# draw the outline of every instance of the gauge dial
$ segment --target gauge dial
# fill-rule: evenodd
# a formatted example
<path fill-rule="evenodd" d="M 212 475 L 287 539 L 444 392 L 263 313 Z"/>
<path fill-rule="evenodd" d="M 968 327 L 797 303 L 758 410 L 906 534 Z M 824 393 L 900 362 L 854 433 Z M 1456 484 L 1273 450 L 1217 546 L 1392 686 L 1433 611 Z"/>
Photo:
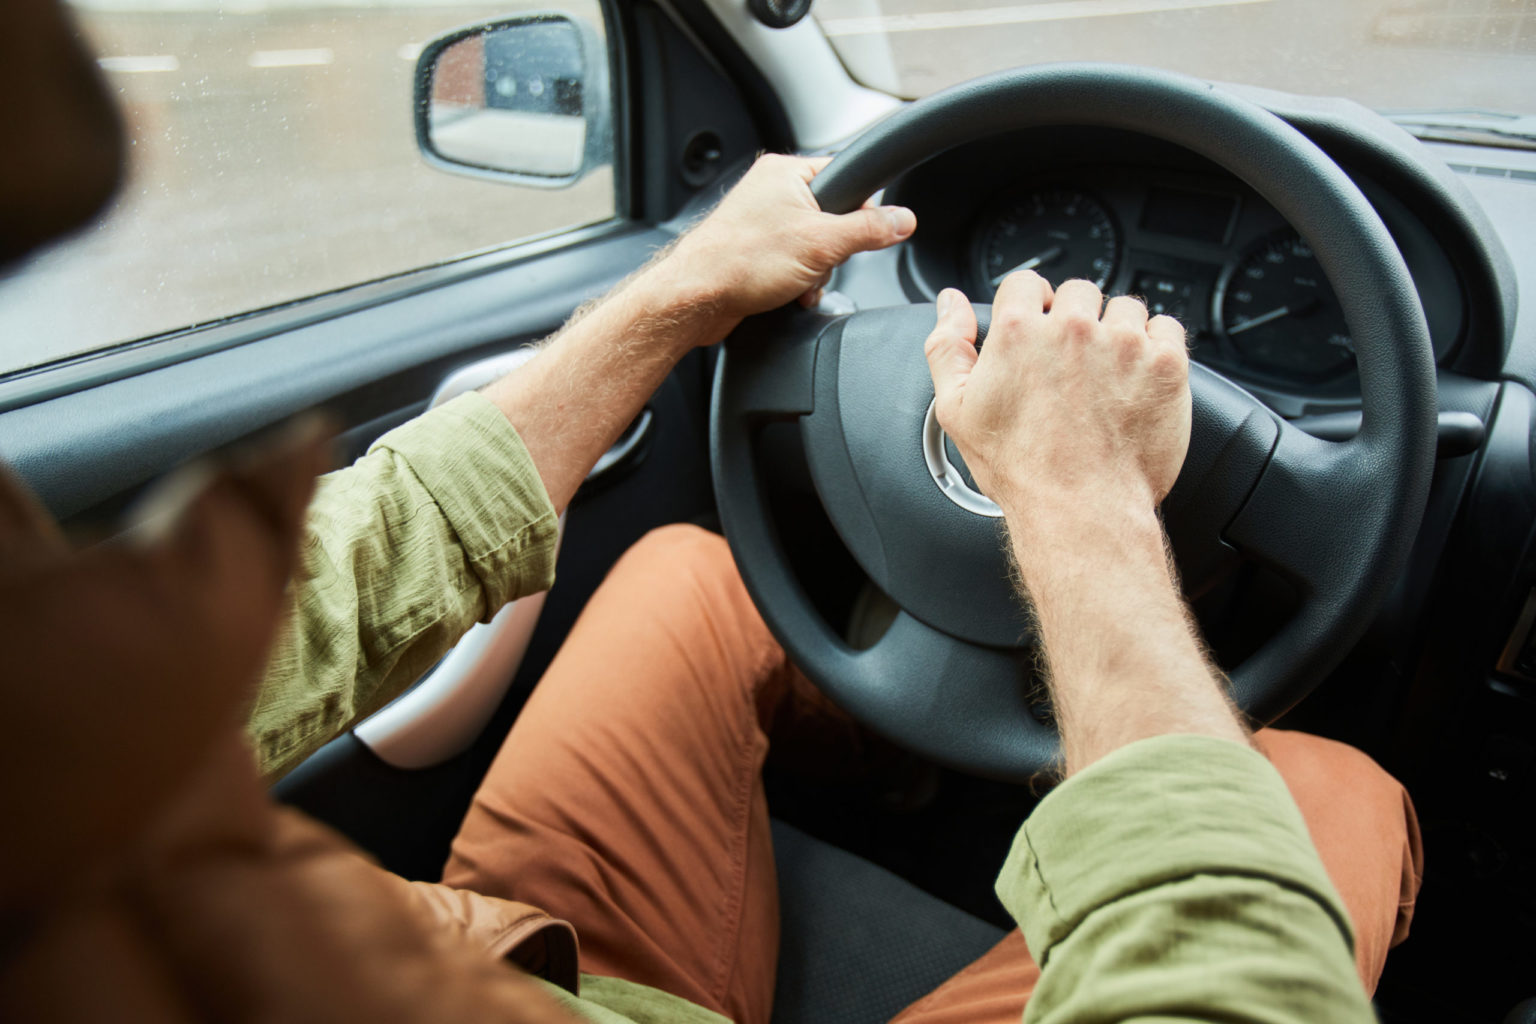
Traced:
<path fill-rule="evenodd" d="M 1241 358 L 1254 369 L 1271 373 L 1316 380 L 1342 371 L 1354 363 L 1353 344 L 1338 300 L 1308 244 L 1292 231 L 1256 246 L 1222 279 L 1215 298 L 1217 321 Z"/>
<path fill-rule="evenodd" d="M 978 237 L 978 278 L 990 296 L 1005 277 L 1016 270 L 1034 269 L 1056 286 L 1071 278 L 1086 278 L 1102 289 L 1110 283 L 1118 262 L 1120 244 L 1118 231 L 1107 209 L 1100 202 L 1079 191 L 1063 188 L 1044 188 L 1014 196 L 993 210 Z"/>

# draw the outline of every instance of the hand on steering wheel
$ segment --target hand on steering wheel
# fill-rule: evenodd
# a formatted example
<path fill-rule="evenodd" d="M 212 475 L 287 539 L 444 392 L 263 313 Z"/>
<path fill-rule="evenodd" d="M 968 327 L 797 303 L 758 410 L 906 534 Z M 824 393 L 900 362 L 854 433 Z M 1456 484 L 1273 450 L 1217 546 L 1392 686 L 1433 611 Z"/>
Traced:
<path fill-rule="evenodd" d="M 892 246 L 912 235 L 917 223 L 911 210 L 897 206 L 877 207 L 863 206 L 842 214 L 824 213 L 812 194 L 810 182 L 830 160 L 769 154 L 761 156 L 704 220 L 681 237 L 664 262 L 687 281 L 704 284 L 724 324 L 721 337 L 745 317 L 765 312 L 797 299 L 803 307 L 816 304 L 833 269 L 855 253 Z"/>
<path fill-rule="evenodd" d="M 993 303 L 992 326 L 983 350 L 976 349 L 977 317 L 966 296 L 951 288 L 937 296 L 937 322 L 924 347 L 935 388 L 936 419 L 958 448 L 981 491 L 998 503 L 1016 530 L 1026 522 L 1032 507 L 1047 504 L 1089 509 L 1109 504 L 1150 511 L 1167 495 L 1179 474 L 1189 443 L 1191 412 L 1185 331 L 1171 316 L 1151 318 L 1139 297 L 1117 296 L 1106 304 L 1097 286 L 1085 280 L 1070 280 L 1056 290 L 1036 272 L 1027 269 L 1005 277 Z"/>

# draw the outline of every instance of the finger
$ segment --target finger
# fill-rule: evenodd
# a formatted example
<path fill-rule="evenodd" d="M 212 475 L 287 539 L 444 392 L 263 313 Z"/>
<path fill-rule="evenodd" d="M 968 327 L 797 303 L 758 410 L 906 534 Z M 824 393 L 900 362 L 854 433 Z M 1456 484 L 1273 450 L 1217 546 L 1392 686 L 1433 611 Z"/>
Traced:
<path fill-rule="evenodd" d="M 1091 282 L 1083 279 L 1073 279 L 1065 282 L 1055 290 L 1051 308 L 1052 314 L 1064 313 L 1069 314 L 1075 313 L 1088 316 L 1097 321 L 1100 317 L 1104 298 L 1099 288 Z"/>
<path fill-rule="evenodd" d="M 916 215 L 905 207 L 883 206 L 874 208 L 862 208 L 847 214 L 825 217 L 822 232 L 822 247 L 825 254 L 836 265 L 855 253 L 889 247 L 911 236 L 916 226 Z"/>
<path fill-rule="evenodd" d="M 1102 321 L 1105 325 L 1121 325 L 1140 330 L 1145 327 L 1148 321 L 1148 310 L 1145 303 L 1140 297 L 1123 295 L 1111 298 L 1105 305 Z"/>
<path fill-rule="evenodd" d="M 803 182 L 808 183 L 831 162 L 831 157 L 792 157 L 784 158 L 791 162 L 793 170 Z"/>
<path fill-rule="evenodd" d="M 946 289 L 938 295 L 936 325 L 925 342 L 924 350 L 935 388 L 937 408 L 941 424 L 950 421 L 958 407 L 962 388 L 978 357 L 976 346 L 977 322 L 974 310 L 964 294 L 955 289 Z"/>
<path fill-rule="evenodd" d="M 1050 307 L 1052 299 L 1052 287 L 1046 279 L 1033 270 L 1020 270 L 1007 275 L 1000 284 L 993 305 L 1017 313 L 1041 313 Z"/>
<path fill-rule="evenodd" d="M 1187 333 L 1184 327 L 1173 317 L 1166 315 L 1159 315 L 1150 319 L 1147 324 L 1147 330 L 1148 336 L 1157 341 L 1187 349 Z"/>
<path fill-rule="evenodd" d="M 802 306 L 809 308 L 819 303 L 824 294 L 826 286 L 830 283 L 832 275 L 830 271 L 825 273 L 800 296 L 799 301 Z"/>

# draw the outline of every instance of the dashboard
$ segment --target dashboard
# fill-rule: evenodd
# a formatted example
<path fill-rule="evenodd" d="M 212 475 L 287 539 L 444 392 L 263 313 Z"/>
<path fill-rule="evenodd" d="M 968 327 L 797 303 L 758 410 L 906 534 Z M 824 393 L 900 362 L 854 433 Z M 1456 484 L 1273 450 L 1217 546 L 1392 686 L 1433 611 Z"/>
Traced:
<path fill-rule="evenodd" d="M 900 257 L 901 284 L 911 301 L 930 301 L 943 287 L 959 287 L 977 301 L 990 302 L 1002 277 L 1016 269 L 1033 268 L 1055 284 L 1079 276 L 1093 281 L 1108 294 L 1135 294 L 1145 299 L 1151 311 L 1176 316 L 1190 333 L 1192 358 L 1266 391 L 1327 404 L 1358 396 L 1353 347 L 1338 299 L 1308 245 L 1274 208 L 1234 176 L 1184 150 L 1141 136 L 1101 129 L 1057 128 L 997 137 L 948 151 L 920 166 L 887 190 L 887 200 L 913 207 L 922 226 Z M 1463 330 L 1465 304 L 1454 267 L 1425 225 L 1390 193 L 1355 175 L 1398 243 L 1420 294 L 1438 363 L 1453 356 Z"/>

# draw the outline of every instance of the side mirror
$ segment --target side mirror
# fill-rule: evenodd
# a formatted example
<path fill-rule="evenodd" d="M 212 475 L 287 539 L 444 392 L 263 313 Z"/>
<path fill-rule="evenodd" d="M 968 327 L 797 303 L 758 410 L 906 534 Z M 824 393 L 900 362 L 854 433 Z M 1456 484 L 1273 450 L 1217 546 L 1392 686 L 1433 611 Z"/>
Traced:
<path fill-rule="evenodd" d="M 574 184 L 592 169 L 612 163 L 613 138 L 607 49 L 590 26 L 561 12 L 544 11 L 521 14 L 456 30 L 432 41 L 422 51 L 416 66 L 414 103 L 417 142 L 428 162 L 446 170 L 538 187 L 559 188 Z"/>

